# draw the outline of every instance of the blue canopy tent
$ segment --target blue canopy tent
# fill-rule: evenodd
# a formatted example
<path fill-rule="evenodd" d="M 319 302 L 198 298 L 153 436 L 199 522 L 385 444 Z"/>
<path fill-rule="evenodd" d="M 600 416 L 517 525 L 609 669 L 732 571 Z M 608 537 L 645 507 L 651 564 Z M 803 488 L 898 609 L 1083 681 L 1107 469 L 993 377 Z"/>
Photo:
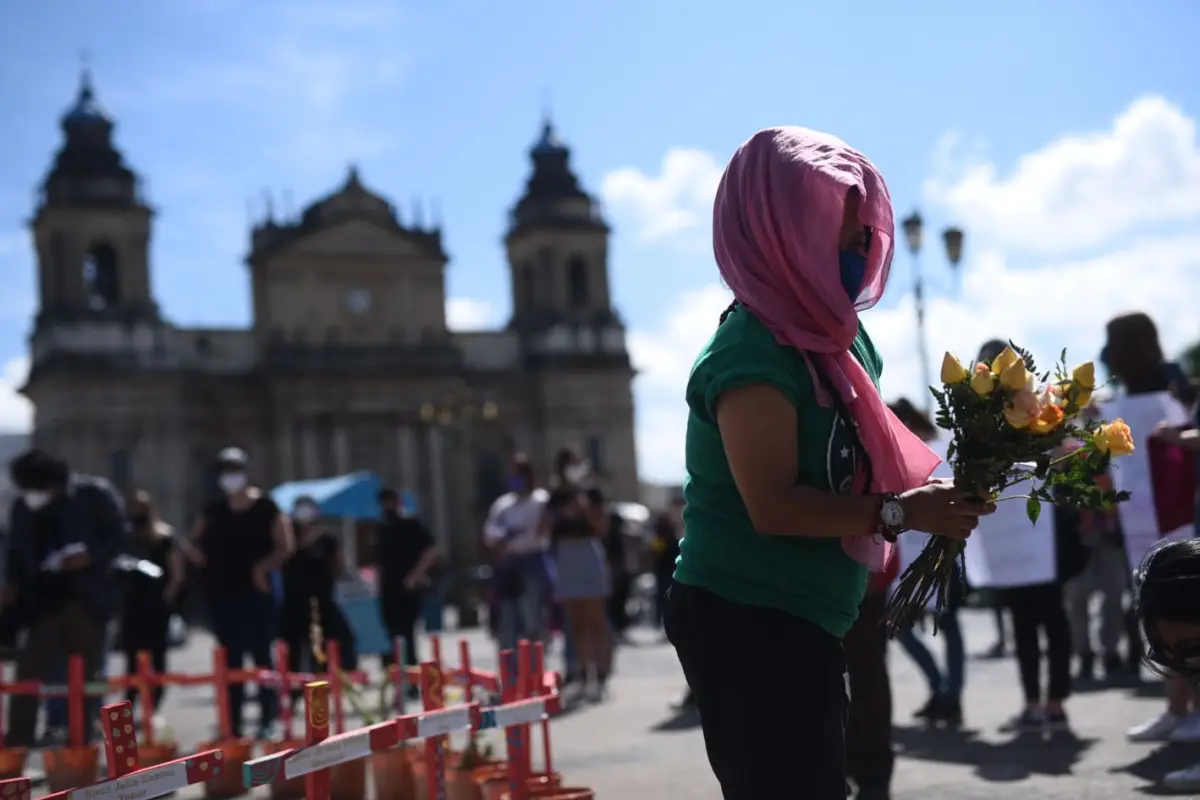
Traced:
<path fill-rule="evenodd" d="M 354 522 L 360 520 L 378 520 L 380 515 L 378 494 L 383 484 L 378 476 L 368 471 L 360 471 L 333 477 L 285 483 L 273 488 L 271 496 L 285 513 L 290 512 L 298 498 L 309 497 L 317 503 L 323 517 L 341 519 L 343 523 L 343 543 L 347 566 L 353 578 L 339 582 L 338 590 L 339 602 L 355 635 L 359 653 L 390 652 L 391 646 L 379 617 L 378 604 L 373 591 L 357 573 L 357 552 Z M 415 500 L 409 492 L 404 492 L 403 501 L 406 508 L 415 508 Z"/>
<path fill-rule="evenodd" d="M 274 488 L 271 493 L 276 503 L 286 512 L 291 510 L 298 498 L 308 496 L 317 503 L 324 517 L 358 520 L 379 518 L 378 493 L 382 486 L 381 478 L 368 471 L 360 471 L 333 477 L 285 483 Z"/>

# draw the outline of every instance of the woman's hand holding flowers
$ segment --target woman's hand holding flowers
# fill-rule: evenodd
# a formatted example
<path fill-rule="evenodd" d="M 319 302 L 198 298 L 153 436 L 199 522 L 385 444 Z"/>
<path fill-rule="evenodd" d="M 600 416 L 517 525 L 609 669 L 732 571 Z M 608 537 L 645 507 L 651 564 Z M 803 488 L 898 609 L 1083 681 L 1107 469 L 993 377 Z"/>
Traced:
<path fill-rule="evenodd" d="M 957 488 L 952 481 L 941 479 L 932 479 L 924 485 L 901 495 L 899 499 L 905 513 L 905 527 L 909 529 L 958 540 L 965 540 L 978 525 L 979 517 L 995 512 L 995 505 Z"/>

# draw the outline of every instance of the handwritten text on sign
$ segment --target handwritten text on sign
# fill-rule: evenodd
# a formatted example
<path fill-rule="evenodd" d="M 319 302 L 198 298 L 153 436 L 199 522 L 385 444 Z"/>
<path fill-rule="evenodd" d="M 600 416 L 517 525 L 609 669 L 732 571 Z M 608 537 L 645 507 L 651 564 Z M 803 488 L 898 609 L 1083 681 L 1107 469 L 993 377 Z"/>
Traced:
<path fill-rule="evenodd" d="M 297 778 L 314 772 L 368 756 L 371 752 L 369 729 L 329 738 L 320 743 L 303 749 L 284 761 L 284 779 Z"/>
<path fill-rule="evenodd" d="M 186 764 L 179 762 L 135 773 L 88 787 L 77 789 L 70 794 L 71 800 L 149 800 L 186 788 L 188 784 Z"/>

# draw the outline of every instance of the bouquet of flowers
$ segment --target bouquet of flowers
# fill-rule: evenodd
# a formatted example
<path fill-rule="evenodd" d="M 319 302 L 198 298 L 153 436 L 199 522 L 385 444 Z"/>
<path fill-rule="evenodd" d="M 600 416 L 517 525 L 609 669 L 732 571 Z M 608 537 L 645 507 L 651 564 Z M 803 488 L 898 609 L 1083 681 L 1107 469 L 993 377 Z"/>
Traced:
<path fill-rule="evenodd" d="M 947 455 L 957 485 L 990 502 L 1024 500 L 1030 523 L 1036 523 L 1045 502 L 1074 506 L 1086 510 L 1108 510 L 1129 497 L 1127 492 L 1117 492 L 1096 480 L 1106 472 L 1110 459 L 1134 451 L 1130 429 L 1120 418 L 1108 423 L 1085 415 L 1095 388 L 1095 366 L 1089 361 L 1067 373 L 1065 349 L 1053 371 L 1038 375 L 1033 356 L 1012 343 L 990 363 L 975 363 L 968 370 L 952 353 L 945 354 L 940 375 L 942 386 L 929 388 L 937 403 L 936 425 L 952 433 Z M 935 597 L 937 612 L 947 605 L 954 565 L 961 563 L 965 542 L 934 536 L 900 578 L 887 613 L 892 631 L 907 627 L 917 620 Z M 1028 482 L 1028 494 L 1002 496 L 1005 488 Z"/>

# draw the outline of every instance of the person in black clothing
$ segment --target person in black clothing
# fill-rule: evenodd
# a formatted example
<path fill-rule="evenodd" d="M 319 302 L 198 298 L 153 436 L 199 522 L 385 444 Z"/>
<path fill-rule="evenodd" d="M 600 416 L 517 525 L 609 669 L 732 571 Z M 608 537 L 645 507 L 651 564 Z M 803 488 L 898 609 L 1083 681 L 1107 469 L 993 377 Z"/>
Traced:
<path fill-rule="evenodd" d="M 144 491 L 137 491 L 129 507 L 128 519 L 131 535 L 125 554 L 126 558 L 117 560 L 125 582 L 124 604 L 121 619 L 121 648 L 125 656 L 127 674 L 136 674 L 138 667 L 137 654 L 143 650 L 149 653 L 154 671 L 159 674 L 167 672 L 167 658 L 169 621 L 183 587 L 185 571 L 182 554 L 176 545 L 173 529 L 157 516 L 150 495 Z M 160 684 L 153 689 L 154 708 L 160 710 L 165 688 Z M 138 689 L 130 687 L 125 698 L 135 704 L 140 695 Z"/>
<path fill-rule="evenodd" d="M 340 668 L 351 671 L 357 667 L 357 653 L 354 635 L 334 596 L 336 581 L 345 568 L 340 543 L 331 532 L 319 525 L 320 508 L 310 496 L 296 499 L 292 513 L 295 550 L 283 567 L 283 600 L 281 616 L 281 634 L 288 647 L 290 671 L 297 672 L 303 670 L 306 663 L 314 664 L 313 672 L 321 671 L 312 649 L 311 628 L 313 620 L 313 604 L 315 600 L 323 641 L 337 641 L 340 652 Z M 292 691 L 293 701 L 302 695 L 302 690 L 295 686 Z"/>
<path fill-rule="evenodd" d="M 376 547 L 378 594 L 384 625 L 390 637 L 404 636 L 405 651 L 404 656 L 408 665 L 416 665 L 418 661 L 415 628 L 421 610 L 424 590 L 428 583 L 430 570 L 438 558 L 438 551 L 432 536 L 419 519 L 402 511 L 396 491 L 386 487 L 378 493 L 382 513 Z M 389 652 L 383 655 L 385 665 L 393 662 L 393 654 Z"/>
<path fill-rule="evenodd" d="M 120 498 L 104 480 L 71 473 L 65 461 L 33 449 L 10 462 L 10 480 L 20 493 L 10 511 L 10 536 L 3 601 L 11 624 L 29 634 L 17 658 L 17 680 L 51 681 L 70 655 L 82 655 L 88 680 L 100 679 L 105 655 L 106 627 L 117 593 L 110 571 L 111 562 L 125 543 L 126 527 Z M 15 695 L 10 700 L 6 746 L 33 746 L 40 699 L 31 695 Z M 88 718 L 99 716 L 99 697 L 87 703 Z M 85 736 L 91 736 L 92 725 L 85 725 Z"/>
<path fill-rule="evenodd" d="M 281 568 L 293 548 L 290 522 L 267 493 L 249 483 L 246 454 L 238 448 L 228 448 L 220 453 L 217 461 L 218 483 L 226 498 L 208 505 L 192 527 L 188 555 L 204 572 L 213 634 L 226 652 L 229 668 L 240 669 L 248 656 L 258 668 L 272 668 L 271 644 L 276 635 L 279 608 L 270 576 Z M 260 685 L 257 690 L 260 709 L 259 738 L 269 738 L 279 702 L 275 689 Z M 229 705 L 234 737 L 242 737 L 244 685 L 238 682 L 229 686 Z"/>
<path fill-rule="evenodd" d="M 625 643 L 630 622 L 627 605 L 631 591 L 633 578 L 626 563 L 626 523 L 624 517 L 614 507 L 609 514 L 610 521 L 604 543 L 604 547 L 613 583 L 612 592 L 608 601 L 608 613 L 613 632 L 619 642 Z"/>
<path fill-rule="evenodd" d="M 672 500 L 669 510 L 656 518 L 651 543 L 651 549 L 654 555 L 652 567 L 656 590 L 655 605 L 656 623 L 661 629 L 666 592 L 672 583 L 675 563 L 680 551 L 679 542 L 682 537 L 682 514 L 684 503 L 682 496 L 676 496 Z"/>

